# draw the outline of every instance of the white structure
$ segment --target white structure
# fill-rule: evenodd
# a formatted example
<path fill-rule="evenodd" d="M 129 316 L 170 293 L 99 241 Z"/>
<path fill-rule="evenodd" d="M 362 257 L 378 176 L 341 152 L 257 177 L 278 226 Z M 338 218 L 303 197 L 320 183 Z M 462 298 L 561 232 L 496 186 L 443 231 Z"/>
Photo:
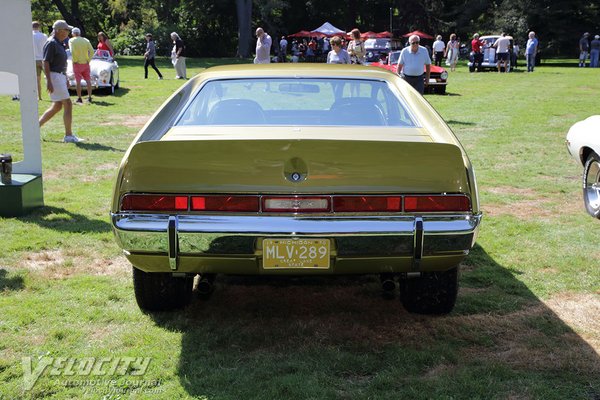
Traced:
<path fill-rule="evenodd" d="M 40 130 L 38 122 L 38 101 L 37 86 L 31 26 L 32 21 L 30 0 L 1 0 L 2 8 L 0 15 L 0 37 L 4 38 L 0 43 L 0 95 L 20 96 L 21 121 L 23 142 L 24 160 L 14 164 L 12 172 L 19 174 L 42 175 L 42 165 Z"/>

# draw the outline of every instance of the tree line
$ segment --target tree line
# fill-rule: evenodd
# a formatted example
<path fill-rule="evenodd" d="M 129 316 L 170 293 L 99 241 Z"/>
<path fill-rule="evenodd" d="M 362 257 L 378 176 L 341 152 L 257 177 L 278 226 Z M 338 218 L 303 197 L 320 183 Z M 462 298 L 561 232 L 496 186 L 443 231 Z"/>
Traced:
<path fill-rule="evenodd" d="M 82 29 L 84 35 L 94 41 L 98 30 L 108 34 L 117 52 L 121 54 L 143 54 L 145 48 L 144 33 L 151 32 L 157 40 L 158 55 L 169 55 L 171 46 L 169 35 L 174 30 L 185 40 L 188 57 L 249 57 L 253 51 L 255 27 L 262 26 L 274 39 L 302 30 L 313 30 L 326 21 L 347 32 L 356 27 L 363 31 L 377 31 L 391 30 L 398 36 L 416 29 L 435 35 L 440 33 L 446 41 L 450 33 L 456 33 L 463 41 L 469 41 L 474 33 L 487 34 L 505 32 L 513 36 L 522 46 L 531 30 L 537 33 L 544 56 L 576 57 L 578 53 L 578 41 L 584 32 L 600 35 L 600 3 L 596 1 L 572 0 L 452 0 L 448 1 L 434 0 L 263 0 L 259 1 L 247 0 L 31 0 L 33 18 L 49 28 L 55 19 L 62 19 Z"/>

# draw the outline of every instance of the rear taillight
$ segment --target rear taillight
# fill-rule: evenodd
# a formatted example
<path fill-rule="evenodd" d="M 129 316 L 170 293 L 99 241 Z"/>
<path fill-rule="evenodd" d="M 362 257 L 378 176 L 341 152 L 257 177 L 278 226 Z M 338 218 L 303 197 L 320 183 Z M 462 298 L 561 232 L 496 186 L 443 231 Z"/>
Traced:
<path fill-rule="evenodd" d="M 188 196 L 166 195 L 145 195 L 129 194 L 124 196 L 123 197 L 121 203 L 121 210 L 126 211 L 188 211 Z"/>
<path fill-rule="evenodd" d="M 470 211 L 470 201 L 468 197 L 463 195 L 427 195 L 423 196 L 404 196 L 404 212 L 441 212 L 464 211 Z"/>
<path fill-rule="evenodd" d="M 402 196 L 337 196 L 333 198 L 333 210 L 336 212 L 402 212 Z"/>
<path fill-rule="evenodd" d="M 258 196 L 191 196 L 191 211 L 217 211 L 240 212 L 259 212 L 259 200 Z"/>

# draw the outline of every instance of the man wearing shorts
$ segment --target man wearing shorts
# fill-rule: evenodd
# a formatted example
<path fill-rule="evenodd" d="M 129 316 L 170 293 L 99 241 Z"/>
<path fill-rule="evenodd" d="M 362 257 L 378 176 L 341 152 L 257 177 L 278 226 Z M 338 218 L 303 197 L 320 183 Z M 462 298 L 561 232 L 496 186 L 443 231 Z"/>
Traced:
<path fill-rule="evenodd" d="M 63 119 L 65 128 L 65 135 L 63 141 L 66 143 L 76 143 L 84 141 L 76 136 L 72 133 L 72 105 L 69 94 L 68 89 L 66 73 L 67 63 L 67 54 L 62 43 L 68 36 L 73 27 L 69 25 L 63 20 L 57 20 L 53 25 L 53 31 L 51 36 L 44 47 L 43 58 L 43 65 L 47 83 L 47 91 L 49 92 L 52 103 L 51 107 L 45 111 L 39 120 L 40 127 L 42 126 L 64 107 Z"/>
<path fill-rule="evenodd" d="M 502 36 L 497 39 L 493 45 L 494 48 L 496 48 L 497 64 L 498 71 L 500 74 L 502 66 L 504 68 L 504 72 L 509 72 L 509 54 L 510 42 L 509 38 L 507 38 L 505 32 L 500 35 Z"/>
<path fill-rule="evenodd" d="M 32 21 L 32 33 L 33 39 L 34 55 L 36 66 L 37 83 L 38 93 L 38 99 L 42 101 L 41 92 L 41 76 L 43 69 L 43 49 L 46 42 L 48 38 L 45 34 L 40 31 L 40 23 L 37 21 Z"/>
<path fill-rule="evenodd" d="M 90 73 L 90 67 L 89 63 L 94 53 L 94 49 L 88 39 L 81 37 L 81 32 L 79 28 L 73 28 L 72 33 L 73 37 L 69 40 L 69 47 L 72 57 L 73 68 L 76 84 L 76 90 L 78 98 L 76 102 L 82 104 L 81 91 L 81 80 L 83 79 L 86 83 L 88 98 L 88 102 L 91 103 L 92 99 L 91 95 L 92 91 Z"/>

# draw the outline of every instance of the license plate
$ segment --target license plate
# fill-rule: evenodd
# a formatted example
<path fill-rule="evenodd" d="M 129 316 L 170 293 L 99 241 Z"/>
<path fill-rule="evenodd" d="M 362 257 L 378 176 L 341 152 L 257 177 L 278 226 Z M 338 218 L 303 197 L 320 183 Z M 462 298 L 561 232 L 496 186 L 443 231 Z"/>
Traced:
<path fill-rule="evenodd" d="M 330 241 L 327 239 L 263 239 L 263 268 L 268 269 L 302 268 L 309 269 L 328 269 L 330 264 Z"/>

